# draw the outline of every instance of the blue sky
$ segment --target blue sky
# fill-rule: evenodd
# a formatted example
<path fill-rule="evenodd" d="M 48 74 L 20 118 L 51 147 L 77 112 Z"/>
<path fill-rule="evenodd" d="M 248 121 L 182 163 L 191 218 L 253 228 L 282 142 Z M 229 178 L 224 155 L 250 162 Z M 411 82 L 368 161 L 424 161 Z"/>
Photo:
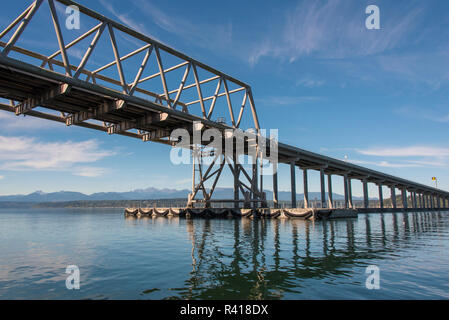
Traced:
<path fill-rule="evenodd" d="M 261 126 L 267 129 L 279 129 L 279 140 L 305 149 L 348 161 L 432 186 L 431 176 L 438 176 L 440 188 L 449 190 L 449 107 L 449 2 L 436 0 L 422 1 L 343 0 L 321 1 L 170 1 L 140 0 L 120 1 L 92 0 L 79 2 L 251 85 Z M 71 127 L 29 117 L 19 118 L 0 111 L 0 194 L 29 193 L 39 189 L 46 192 L 69 190 L 85 192 L 118 191 L 150 187 L 190 188 L 191 168 L 185 165 L 175 166 L 169 162 L 169 147 L 80 128 Z M 0 14 L 0 27 L 5 28 L 31 1 L 6 1 Z M 380 30 L 366 30 L 365 25 L 365 7 L 375 3 L 380 9 Z M 289 190 L 289 168 L 281 166 L 279 189 Z M 47 34 L 42 32 L 41 38 L 31 39 L 27 44 L 38 47 L 47 41 Z M 318 191 L 318 175 L 312 173 L 309 190 Z M 334 192 L 343 193 L 341 180 L 334 179 Z M 354 194 L 361 194 L 361 185 L 354 183 Z M 298 171 L 298 193 L 303 189 Z M 266 178 L 266 187 L 271 188 L 271 179 Z M 375 195 L 375 186 L 370 186 L 370 194 Z M 230 186 L 226 177 L 222 186 Z"/>

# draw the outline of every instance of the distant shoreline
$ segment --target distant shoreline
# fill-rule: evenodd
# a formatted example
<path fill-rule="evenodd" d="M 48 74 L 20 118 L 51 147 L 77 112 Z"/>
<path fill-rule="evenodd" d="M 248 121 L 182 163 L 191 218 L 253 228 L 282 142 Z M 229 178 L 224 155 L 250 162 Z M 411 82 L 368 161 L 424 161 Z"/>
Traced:
<path fill-rule="evenodd" d="M 168 207 L 185 207 L 187 203 L 187 198 L 174 198 L 172 199 L 159 199 L 137 200 L 91 200 L 69 201 L 38 202 L 26 201 L 0 201 L 0 209 L 44 209 L 55 208 L 78 209 L 93 209 L 97 208 L 112 209 L 137 208 Z M 282 207 L 289 207 L 291 202 L 290 201 L 280 200 L 278 204 Z M 319 200 L 313 200 L 308 204 L 317 207 Z M 354 200 L 354 204 L 361 204 L 361 200 Z M 386 205 L 392 200 L 387 199 L 384 201 Z M 302 199 L 297 203 L 301 208 L 302 204 Z M 268 205 L 272 206 L 272 201 L 268 199 Z M 377 200 L 369 200 L 375 204 L 379 201 Z"/>
<path fill-rule="evenodd" d="M 18 208 L 16 209 L 49 208 L 116 208 L 139 207 L 167 206 L 172 207 L 181 207 L 186 205 L 186 198 L 176 198 L 174 199 L 129 200 L 93 200 L 71 201 L 43 202 L 29 202 L 7 201 L 0 201 L 0 209 L 11 209 Z"/>

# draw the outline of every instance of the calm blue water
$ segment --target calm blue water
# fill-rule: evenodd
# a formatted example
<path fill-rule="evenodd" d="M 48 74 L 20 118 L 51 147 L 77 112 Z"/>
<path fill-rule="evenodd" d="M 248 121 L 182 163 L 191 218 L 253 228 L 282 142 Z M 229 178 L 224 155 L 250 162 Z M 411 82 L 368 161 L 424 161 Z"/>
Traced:
<path fill-rule="evenodd" d="M 0 217 L 0 299 L 369 299 L 449 299 L 449 213 L 384 214 L 360 215 L 359 219 L 321 222 L 307 222 L 299 220 L 188 220 L 176 218 L 163 218 L 125 219 L 122 210 L 109 209 L 81 210 L 52 209 L 29 210 L 11 210 L 1 209 Z M 369 265 L 377 265 L 380 270 L 380 290 L 368 290 L 365 286 L 366 277 L 365 268 Z M 77 265 L 80 270 L 80 290 L 67 290 L 65 284 L 67 265 Z"/>

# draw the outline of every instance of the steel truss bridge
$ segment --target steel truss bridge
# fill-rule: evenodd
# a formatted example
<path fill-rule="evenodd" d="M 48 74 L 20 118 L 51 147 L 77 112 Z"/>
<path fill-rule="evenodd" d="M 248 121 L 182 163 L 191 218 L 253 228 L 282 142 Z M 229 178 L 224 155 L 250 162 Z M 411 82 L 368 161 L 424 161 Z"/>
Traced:
<path fill-rule="evenodd" d="M 13 20 L 0 34 L 0 109 L 14 113 L 64 123 L 68 126 L 78 126 L 172 146 L 178 142 L 170 137 L 172 131 L 181 127 L 193 133 L 193 122 L 200 122 L 203 130 L 214 128 L 222 131 L 244 127 L 253 128 L 259 137 L 261 130 L 251 87 L 247 84 L 169 47 L 158 41 L 138 32 L 70 0 L 36 0 Z M 309 206 L 308 185 L 308 170 L 318 170 L 320 174 L 322 207 L 332 208 L 332 176 L 343 176 L 345 195 L 345 208 L 353 208 L 351 181 L 357 179 L 363 182 L 365 208 L 369 206 L 368 183 L 376 184 L 379 189 L 380 205 L 383 209 L 383 185 L 391 188 L 392 207 L 396 208 L 396 189 L 401 191 L 403 208 L 407 208 L 408 192 L 414 208 L 436 209 L 449 207 L 449 193 L 435 188 L 311 152 L 278 142 L 278 163 L 289 165 L 291 169 L 291 183 L 292 207 L 296 208 L 296 168 L 302 169 L 304 185 L 304 208 Z M 200 162 L 194 163 L 192 191 L 187 202 L 188 206 L 209 206 L 214 202 L 231 202 L 236 207 L 262 207 L 267 205 L 263 187 L 263 178 L 258 169 L 262 161 L 262 154 L 256 154 L 251 170 L 245 170 L 234 151 L 232 158 L 218 153 L 207 168 Z M 213 200 L 213 194 L 224 167 L 228 167 L 234 178 L 234 199 Z M 79 10 L 83 24 L 90 24 L 90 30 L 68 30 L 64 24 L 68 6 L 76 6 Z M 273 173 L 273 195 L 274 207 L 278 205 L 278 177 Z M 201 141 L 199 146 L 189 145 L 192 150 L 206 146 L 211 141 Z M 26 48 L 30 43 L 34 43 L 32 50 Z M 328 198 L 326 202 L 326 175 Z M 227 124 L 222 118 L 231 120 Z"/>

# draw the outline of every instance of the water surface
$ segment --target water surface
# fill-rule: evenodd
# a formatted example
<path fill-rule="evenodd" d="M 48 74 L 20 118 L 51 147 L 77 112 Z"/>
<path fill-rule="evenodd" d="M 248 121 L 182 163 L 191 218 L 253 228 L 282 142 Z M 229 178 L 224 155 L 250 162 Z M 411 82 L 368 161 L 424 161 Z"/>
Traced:
<path fill-rule="evenodd" d="M 224 219 L 216 220 L 165 218 L 124 218 L 122 210 L 108 209 L 73 210 L 63 209 L 1 209 L 0 217 L 0 299 L 445 299 L 449 298 L 449 214 L 445 212 L 437 213 L 408 213 L 359 215 L 358 219 L 331 221 Z M 67 290 L 65 283 L 66 277 L 65 270 L 68 265 L 77 265 L 80 270 L 80 290 Z M 368 290 L 365 286 L 367 276 L 365 272 L 367 265 L 377 265 L 380 270 L 380 290 Z"/>

